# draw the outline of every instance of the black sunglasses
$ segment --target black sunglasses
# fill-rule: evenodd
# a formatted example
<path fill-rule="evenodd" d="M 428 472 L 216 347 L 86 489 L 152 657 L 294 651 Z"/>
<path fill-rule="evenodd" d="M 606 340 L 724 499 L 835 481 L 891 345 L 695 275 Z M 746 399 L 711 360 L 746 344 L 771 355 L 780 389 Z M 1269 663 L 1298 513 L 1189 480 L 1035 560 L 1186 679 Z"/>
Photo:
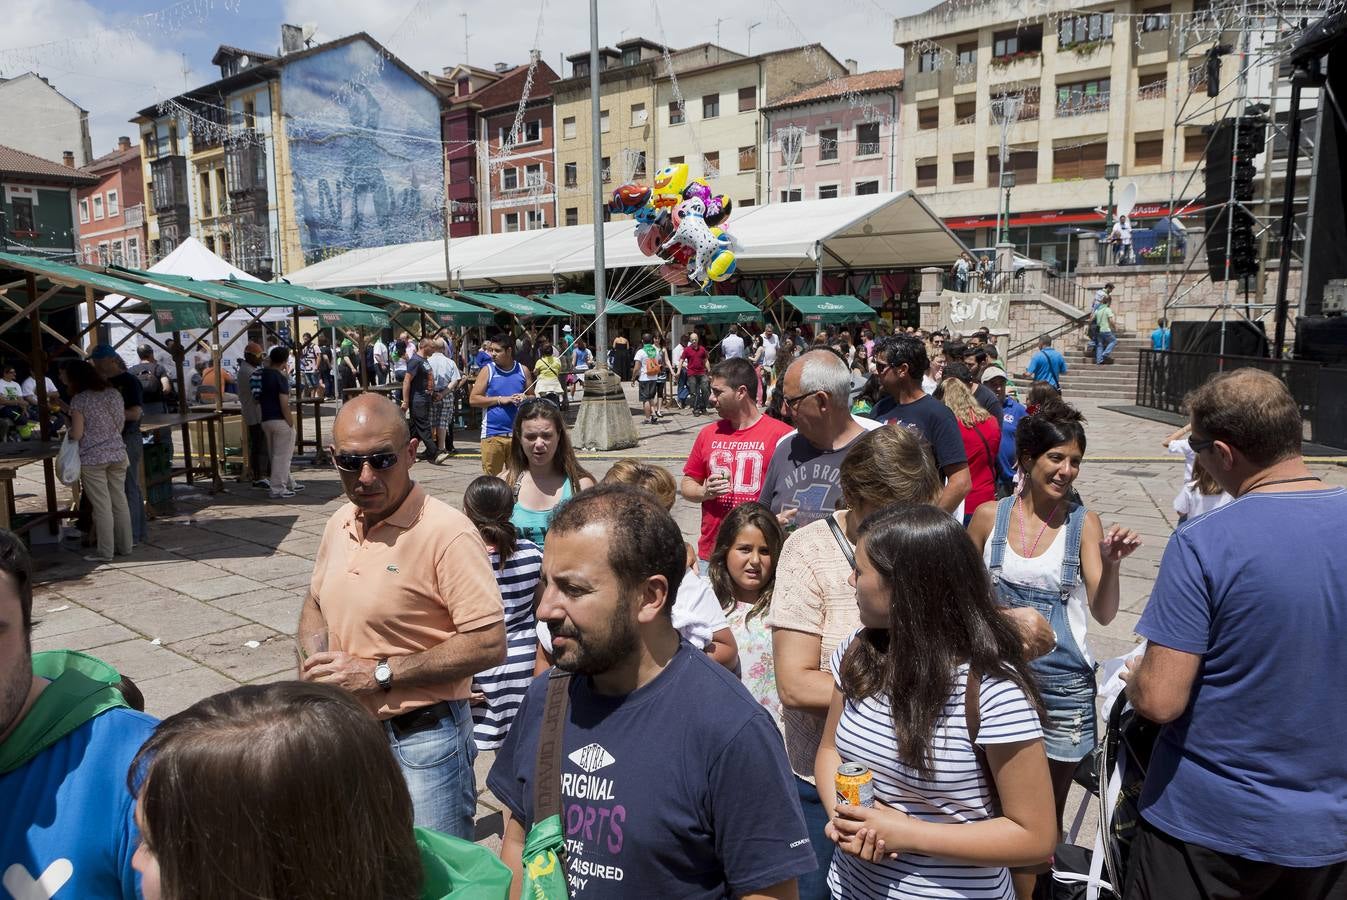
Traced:
<path fill-rule="evenodd" d="M 1190 437 L 1189 442 L 1190 447 L 1194 454 L 1199 454 L 1210 449 L 1216 443 L 1216 439 L 1195 439 Z"/>
<path fill-rule="evenodd" d="M 367 463 L 376 471 L 387 470 L 396 464 L 400 454 L 396 452 L 379 452 L 365 455 L 343 453 L 334 453 L 332 456 L 335 467 L 341 471 L 357 473 L 363 470 L 363 466 Z"/>

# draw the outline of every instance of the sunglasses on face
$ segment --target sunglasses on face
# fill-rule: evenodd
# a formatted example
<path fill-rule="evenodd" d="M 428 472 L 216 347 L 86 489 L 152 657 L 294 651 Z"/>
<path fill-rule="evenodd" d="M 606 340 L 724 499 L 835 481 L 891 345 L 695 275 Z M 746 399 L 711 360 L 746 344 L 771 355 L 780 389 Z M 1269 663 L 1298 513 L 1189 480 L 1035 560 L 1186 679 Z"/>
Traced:
<path fill-rule="evenodd" d="M 1216 439 L 1197 439 L 1190 436 L 1189 441 L 1190 448 L 1195 454 L 1199 454 L 1208 450 L 1216 443 Z"/>
<path fill-rule="evenodd" d="M 369 464 L 373 470 L 380 471 L 389 469 L 397 463 L 400 454 L 396 452 L 380 452 L 366 455 L 343 453 L 334 453 L 332 457 L 336 468 L 341 471 L 355 473 L 362 471 L 365 464 Z"/>

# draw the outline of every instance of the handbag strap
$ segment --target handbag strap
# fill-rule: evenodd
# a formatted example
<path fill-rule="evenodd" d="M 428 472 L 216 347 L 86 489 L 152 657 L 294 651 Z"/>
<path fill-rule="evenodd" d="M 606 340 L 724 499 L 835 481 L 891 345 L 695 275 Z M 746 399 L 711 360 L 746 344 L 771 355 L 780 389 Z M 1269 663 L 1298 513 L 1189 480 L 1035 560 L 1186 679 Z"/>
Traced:
<path fill-rule="evenodd" d="M 561 814 L 560 791 L 561 787 L 560 768 L 563 746 L 563 736 L 565 720 L 567 715 L 571 674 L 554 669 L 549 677 L 541 727 L 539 735 L 533 785 L 533 823 L 543 821 L 551 816 Z"/>
<path fill-rule="evenodd" d="M 833 515 L 829 514 L 826 518 L 831 531 L 837 542 L 849 566 L 854 569 L 856 564 L 854 553 L 850 543 L 842 529 L 837 523 Z M 848 515 L 853 514 L 848 510 Z"/>
<path fill-rule="evenodd" d="M 982 443 L 985 452 L 987 456 L 989 467 L 994 473 L 996 469 L 995 459 L 990 449 L 989 443 L 976 426 L 972 426 L 972 430 Z"/>

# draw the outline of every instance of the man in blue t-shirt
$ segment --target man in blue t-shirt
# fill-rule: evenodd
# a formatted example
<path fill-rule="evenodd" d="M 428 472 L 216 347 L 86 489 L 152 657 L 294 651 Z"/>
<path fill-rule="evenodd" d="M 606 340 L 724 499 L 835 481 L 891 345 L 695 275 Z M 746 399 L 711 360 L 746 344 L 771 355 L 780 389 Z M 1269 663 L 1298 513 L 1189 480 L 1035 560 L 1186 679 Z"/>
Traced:
<path fill-rule="evenodd" d="M 0 532 L 0 810 L 0 872 L 6 897 L 63 900 L 136 900 L 139 882 L 131 864 L 139 839 L 134 819 L 134 799 L 127 786 L 127 773 L 132 759 L 154 729 L 155 719 L 129 709 L 113 684 L 120 680 L 113 668 L 89 657 L 59 653 L 31 655 L 32 597 L 30 564 L 22 543 L 10 532 Z"/>
<path fill-rule="evenodd" d="M 1060 376 L 1069 369 L 1063 355 L 1051 346 L 1051 337 L 1044 335 L 1039 338 L 1036 351 L 1031 357 L 1025 372 L 1032 380 L 1046 382 L 1061 391 Z"/>
<path fill-rule="evenodd" d="M 1170 351 L 1172 342 L 1172 334 L 1167 319 L 1162 317 L 1158 320 L 1157 327 L 1150 335 L 1153 350 L 1158 351 Z"/>
<path fill-rule="evenodd" d="M 1020 420 L 1028 414 L 1026 408 L 1017 400 L 1007 394 L 1008 379 L 1004 371 L 990 366 L 982 375 L 982 383 L 996 394 L 1001 409 L 999 415 L 1002 435 L 997 458 L 997 479 L 1008 491 L 1014 483 L 1016 464 L 1016 431 Z"/>
<path fill-rule="evenodd" d="M 1281 380 L 1258 370 L 1240 369 L 1214 377 L 1190 396 L 1191 446 L 1199 462 L 1236 501 L 1181 525 L 1166 548 L 1153 591 L 1136 629 L 1150 643 L 1128 680 L 1128 697 L 1142 716 L 1164 725 L 1154 748 L 1140 799 L 1141 833 L 1132 847 L 1127 900 L 1186 900 L 1199 897 L 1322 898 L 1347 896 L 1347 711 L 1337 679 L 1347 668 L 1347 567 L 1342 564 L 1342 524 L 1347 521 L 1347 489 L 1329 488 L 1305 466 L 1301 453 L 1302 424 L 1297 405 Z"/>
<path fill-rule="evenodd" d="M 731 673 L 683 641 L 671 622 L 671 604 L 686 570 L 682 535 L 670 515 L 646 492 L 629 486 L 605 485 L 585 491 L 560 508 L 548 531 L 538 617 L 549 628 L 557 668 L 532 683 L 488 777 L 488 786 L 510 811 L 500 856 L 520 883 L 525 836 L 534 825 L 534 778 L 546 696 L 552 679 L 571 673 L 558 687 L 569 699 L 555 755 L 567 880 L 573 900 L 673 897 L 689 900 L 735 897 L 796 897 L 795 878 L 817 868 L 781 737 L 769 715 Z"/>

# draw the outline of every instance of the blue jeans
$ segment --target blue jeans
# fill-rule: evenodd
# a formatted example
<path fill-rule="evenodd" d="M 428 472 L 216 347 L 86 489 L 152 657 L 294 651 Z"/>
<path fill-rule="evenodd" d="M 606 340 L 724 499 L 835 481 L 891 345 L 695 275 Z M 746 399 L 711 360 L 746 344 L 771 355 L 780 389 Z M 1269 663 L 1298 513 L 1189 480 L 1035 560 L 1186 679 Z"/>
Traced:
<path fill-rule="evenodd" d="M 472 734 L 473 724 L 467 700 L 446 701 L 449 712 L 432 725 L 410 733 L 402 732 L 389 720 L 382 723 L 393 751 L 405 778 L 413 804 L 415 825 L 434 829 L 469 841 L 473 840 L 476 805 L 476 795 L 473 762 L 477 753 Z"/>
<path fill-rule="evenodd" d="M 133 541 L 137 543 L 146 541 L 148 525 L 141 485 L 141 462 L 143 455 L 143 442 L 138 426 L 134 431 L 123 435 L 128 461 L 128 466 L 125 478 L 125 491 L 130 511 Z"/>
<path fill-rule="evenodd" d="M 830 900 L 830 892 L 826 882 L 836 846 L 823 834 L 828 819 L 815 786 L 797 776 L 795 779 L 810 842 L 818 863 L 818 869 L 798 877 L 797 882 L 799 900 Z"/>
<path fill-rule="evenodd" d="M 1105 359 L 1109 358 L 1118 341 L 1115 332 L 1110 331 L 1106 332 L 1100 332 L 1096 342 L 1095 355 L 1096 364 L 1101 364 Z"/>

